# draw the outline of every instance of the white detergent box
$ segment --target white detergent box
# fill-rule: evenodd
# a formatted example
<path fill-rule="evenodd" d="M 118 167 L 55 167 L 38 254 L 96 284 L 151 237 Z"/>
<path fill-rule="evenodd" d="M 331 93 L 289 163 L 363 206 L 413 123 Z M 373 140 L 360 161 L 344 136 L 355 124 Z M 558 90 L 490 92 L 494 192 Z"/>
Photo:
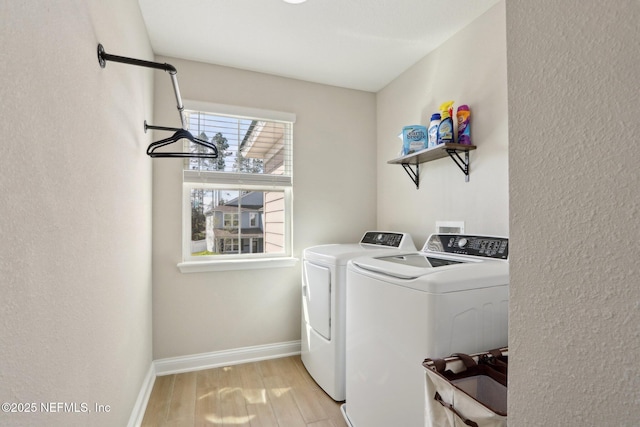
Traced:
<path fill-rule="evenodd" d="M 402 137 L 403 141 L 403 155 L 410 154 L 427 148 L 428 144 L 428 138 L 427 129 L 425 126 L 417 125 L 412 125 L 403 127 Z"/>

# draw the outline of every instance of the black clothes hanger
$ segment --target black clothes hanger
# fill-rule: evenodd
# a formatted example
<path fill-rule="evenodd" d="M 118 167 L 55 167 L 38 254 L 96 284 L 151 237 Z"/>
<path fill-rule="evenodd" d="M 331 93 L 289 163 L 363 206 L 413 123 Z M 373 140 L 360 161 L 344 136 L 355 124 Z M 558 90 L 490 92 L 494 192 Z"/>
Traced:
<path fill-rule="evenodd" d="M 152 157 L 206 158 L 213 159 L 218 158 L 218 151 L 215 146 L 207 141 L 194 137 L 190 132 L 186 130 L 186 120 L 183 112 L 184 108 L 181 98 L 176 75 L 177 71 L 172 65 L 165 63 L 160 63 L 113 55 L 106 53 L 102 45 L 98 44 L 97 50 L 99 63 L 101 68 L 105 68 L 107 60 L 122 63 L 167 71 L 170 75 L 177 102 L 177 108 L 181 119 L 182 129 L 147 125 L 146 120 L 144 126 L 145 130 L 150 129 L 172 131 L 176 132 L 172 136 L 152 143 L 147 149 L 147 154 Z M 156 151 L 156 149 L 178 141 L 181 139 L 187 139 L 198 145 L 203 146 L 212 150 L 212 152 L 206 152 L 160 151 Z"/>
<path fill-rule="evenodd" d="M 183 129 L 157 126 L 148 125 L 145 120 L 144 126 L 145 130 L 149 129 L 171 131 L 175 132 L 172 136 L 152 143 L 147 149 L 147 154 L 151 157 L 190 157 L 214 159 L 218 157 L 218 151 L 216 146 L 205 140 L 195 137 L 189 132 Z M 195 153 L 179 151 L 175 152 L 163 151 L 156 151 L 157 149 L 181 140 L 182 139 L 187 139 L 196 144 L 212 150 L 212 152 L 197 152 Z"/>

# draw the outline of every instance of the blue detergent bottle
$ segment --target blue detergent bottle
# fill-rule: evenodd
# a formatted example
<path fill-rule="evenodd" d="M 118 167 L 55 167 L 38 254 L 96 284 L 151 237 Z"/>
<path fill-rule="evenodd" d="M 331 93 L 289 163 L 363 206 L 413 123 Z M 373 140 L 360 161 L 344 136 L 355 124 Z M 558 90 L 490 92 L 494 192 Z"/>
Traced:
<path fill-rule="evenodd" d="M 450 143 L 454 143 L 454 132 L 453 121 L 451 116 L 452 112 L 452 108 L 454 101 L 444 102 L 440 107 L 441 115 L 441 121 L 438 128 L 437 144 Z"/>

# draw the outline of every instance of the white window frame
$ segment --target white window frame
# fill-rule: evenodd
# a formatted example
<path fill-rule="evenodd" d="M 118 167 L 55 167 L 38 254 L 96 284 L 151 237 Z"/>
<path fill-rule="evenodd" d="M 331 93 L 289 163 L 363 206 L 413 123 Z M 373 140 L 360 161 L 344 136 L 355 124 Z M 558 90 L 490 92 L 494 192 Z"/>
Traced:
<path fill-rule="evenodd" d="M 230 248 L 229 252 L 237 251 L 240 244 L 237 239 L 233 238 L 224 238 L 224 247 L 225 253 L 228 249 L 228 245 Z"/>
<path fill-rule="evenodd" d="M 183 176 L 182 221 L 183 261 L 177 265 L 182 273 L 289 267 L 294 266 L 298 260 L 293 257 L 292 214 L 293 184 L 291 175 L 286 176 L 272 175 L 254 175 L 243 173 L 223 172 L 202 172 L 194 170 L 183 170 Z M 284 238 L 285 242 L 285 249 L 283 253 L 260 253 L 224 255 L 218 255 L 211 257 L 197 257 L 191 255 L 191 190 L 197 188 L 250 190 L 259 191 L 276 191 L 283 192 L 285 204 Z M 216 115 L 222 115 L 295 123 L 295 114 L 218 104 L 185 100 L 184 103 L 187 110 L 207 112 Z"/>
<path fill-rule="evenodd" d="M 229 212 L 225 212 L 224 214 L 223 212 L 223 228 L 235 228 L 239 227 L 240 222 L 239 215 L 237 212 L 233 213 Z M 227 220 L 228 216 L 230 219 L 230 224 L 228 227 Z"/>

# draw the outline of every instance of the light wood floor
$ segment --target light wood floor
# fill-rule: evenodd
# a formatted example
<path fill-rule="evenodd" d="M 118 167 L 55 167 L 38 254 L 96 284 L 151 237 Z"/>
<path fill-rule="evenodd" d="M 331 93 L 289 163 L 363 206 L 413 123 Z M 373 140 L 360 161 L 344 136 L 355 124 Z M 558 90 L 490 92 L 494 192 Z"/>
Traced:
<path fill-rule="evenodd" d="M 298 356 L 289 357 L 186 373 L 161 376 L 156 378 L 146 410 L 142 425 L 155 427 L 172 426 L 264 426 L 295 427 L 299 426 L 318 427 L 347 427 L 339 408 L 340 404 L 332 400 L 310 377 Z"/>

